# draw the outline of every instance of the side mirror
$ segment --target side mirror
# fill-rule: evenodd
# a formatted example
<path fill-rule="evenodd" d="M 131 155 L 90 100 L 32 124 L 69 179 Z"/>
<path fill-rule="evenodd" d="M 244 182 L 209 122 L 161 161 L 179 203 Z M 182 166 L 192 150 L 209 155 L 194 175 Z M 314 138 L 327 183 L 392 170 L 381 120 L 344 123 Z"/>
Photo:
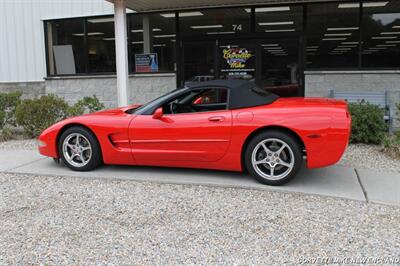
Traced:
<path fill-rule="evenodd" d="M 163 115 L 163 111 L 162 107 L 160 107 L 156 109 L 153 115 L 153 119 L 160 119 Z"/>

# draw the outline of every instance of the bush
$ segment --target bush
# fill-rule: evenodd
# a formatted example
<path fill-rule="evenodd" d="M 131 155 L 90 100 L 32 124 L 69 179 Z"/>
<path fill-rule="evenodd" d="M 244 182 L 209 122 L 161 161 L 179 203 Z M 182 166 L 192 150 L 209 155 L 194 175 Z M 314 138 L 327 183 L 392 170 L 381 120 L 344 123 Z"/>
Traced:
<path fill-rule="evenodd" d="M 383 141 L 383 152 L 396 159 L 400 159 L 400 133 L 399 131 L 392 135 L 386 135 Z"/>
<path fill-rule="evenodd" d="M 68 104 L 61 98 L 54 95 L 48 95 L 35 99 L 29 99 L 21 101 L 21 102 L 16 109 L 16 121 L 18 125 L 22 126 L 26 134 L 30 137 L 36 137 L 45 129 L 55 123 L 67 117 Z"/>
<path fill-rule="evenodd" d="M 22 94 L 21 92 L 13 92 L 9 93 L 0 93 L 0 129 L 1 129 L 6 125 L 15 126 L 16 124 L 15 117 L 15 113 L 16 109 L 20 102 L 20 98 Z"/>
<path fill-rule="evenodd" d="M 102 104 L 96 96 L 97 95 L 93 95 L 92 97 L 87 96 L 80 100 L 75 104 L 74 105 L 69 107 L 68 110 L 68 116 L 76 116 L 81 115 L 87 113 L 91 113 L 97 111 L 99 111 L 105 108 L 104 104 Z"/>
<path fill-rule="evenodd" d="M 384 112 L 380 107 L 376 106 L 364 101 L 357 103 L 350 103 L 349 108 L 352 118 L 352 129 L 350 141 L 354 143 L 379 144 L 381 144 L 387 130 L 387 127 L 385 123 L 383 118 Z"/>
<path fill-rule="evenodd" d="M 5 117 L 6 113 L 5 112 L 0 110 L 0 130 L 4 127 L 5 123 Z"/>
<path fill-rule="evenodd" d="M 8 141 L 12 139 L 13 139 L 14 135 L 14 133 L 12 129 L 8 126 L 5 126 L 0 133 L 0 142 Z"/>

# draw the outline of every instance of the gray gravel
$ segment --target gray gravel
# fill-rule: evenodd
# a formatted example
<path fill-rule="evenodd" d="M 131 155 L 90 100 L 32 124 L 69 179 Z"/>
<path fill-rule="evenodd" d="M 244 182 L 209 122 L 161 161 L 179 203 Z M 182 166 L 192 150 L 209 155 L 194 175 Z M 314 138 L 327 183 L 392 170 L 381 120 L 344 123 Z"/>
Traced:
<path fill-rule="evenodd" d="M 396 160 L 382 152 L 381 153 L 382 147 L 377 145 L 352 144 L 347 149 L 339 164 L 347 166 L 362 168 L 367 168 L 385 171 L 400 171 L 400 160 Z"/>
<path fill-rule="evenodd" d="M 37 149 L 38 145 L 38 141 L 35 139 L 29 139 L 25 140 L 12 140 L 4 142 L 0 142 L 0 149 L 6 150 L 9 149 L 32 150 Z"/>
<path fill-rule="evenodd" d="M 98 179 L 29 176 L 0 173 L 0 264 L 22 265 L 33 264 L 65 265 L 76 264 L 86 265 L 111 264 L 125 265 L 182 264 L 280 264 L 284 263 L 297 264 L 299 258 L 325 256 L 338 258 L 365 256 L 383 257 L 400 255 L 400 208 L 332 198 L 285 193 L 278 193 L 254 190 L 215 188 L 200 186 L 158 184 L 129 181 L 110 181 Z"/>

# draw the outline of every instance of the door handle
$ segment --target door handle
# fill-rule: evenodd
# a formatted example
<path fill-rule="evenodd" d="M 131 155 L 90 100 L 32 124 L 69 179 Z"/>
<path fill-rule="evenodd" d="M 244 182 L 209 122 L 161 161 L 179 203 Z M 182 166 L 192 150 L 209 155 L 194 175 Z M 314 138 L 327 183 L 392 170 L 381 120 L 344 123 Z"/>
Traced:
<path fill-rule="evenodd" d="M 212 116 L 214 117 L 209 117 L 208 120 L 212 122 L 220 122 L 224 121 L 225 118 L 222 116 Z"/>

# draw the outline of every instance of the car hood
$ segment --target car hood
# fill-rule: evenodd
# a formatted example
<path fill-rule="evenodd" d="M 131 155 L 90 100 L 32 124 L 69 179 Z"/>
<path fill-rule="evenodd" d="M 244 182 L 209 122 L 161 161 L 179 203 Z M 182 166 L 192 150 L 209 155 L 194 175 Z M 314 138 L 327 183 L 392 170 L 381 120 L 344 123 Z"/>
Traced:
<path fill-rule="evenodd" d="M 126 112 L 126 111 L 130 110 L 135 109 L 141 106 L 142 105 L 136 104 L 132 105 L 126 106 L 125 107 L 121 107 L 113 109 L 104 110 L 92 113 L 86 115 L 108 115 L 112 116 L 115 115 L 119 115 Z"/>

